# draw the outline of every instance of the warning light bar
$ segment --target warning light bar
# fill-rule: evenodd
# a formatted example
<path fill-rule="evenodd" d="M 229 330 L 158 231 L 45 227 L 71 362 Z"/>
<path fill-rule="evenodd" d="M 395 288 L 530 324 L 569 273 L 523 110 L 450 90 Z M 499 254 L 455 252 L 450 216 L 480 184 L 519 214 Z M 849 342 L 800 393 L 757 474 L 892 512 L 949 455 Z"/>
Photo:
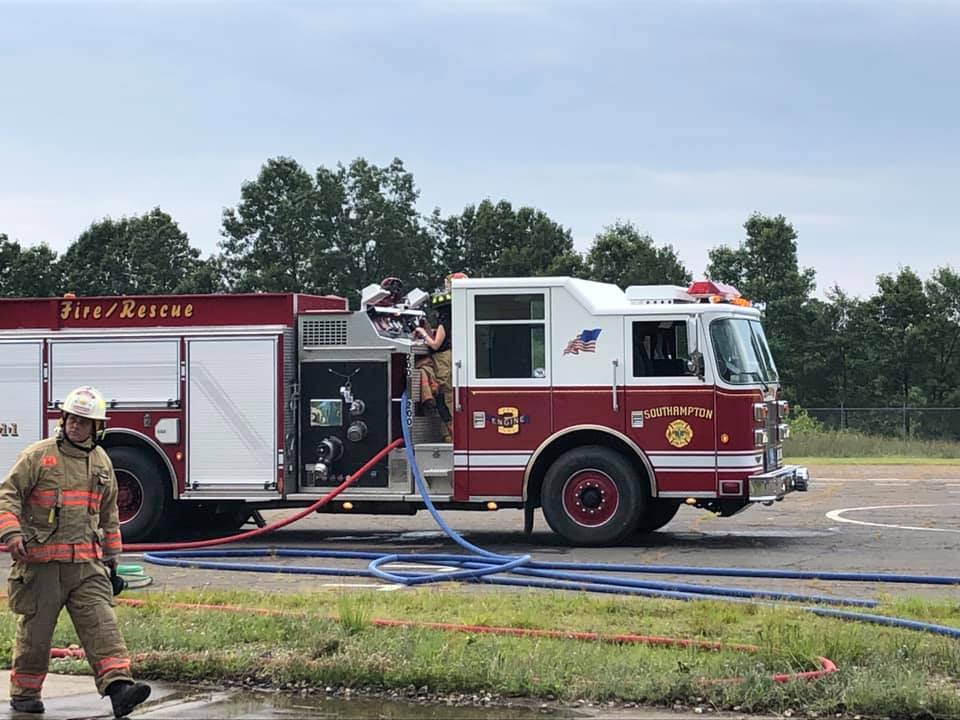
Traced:
<path fill-rule="evenodd" d="M 742 297 L 738 290 L 731 285 L 708 280 L 700 280 L 692 283 L 687 290 L 687 294 L 703 302 L 720 303 L 727 303 L 745 307 L 751 307 L 753 303 Z"/>

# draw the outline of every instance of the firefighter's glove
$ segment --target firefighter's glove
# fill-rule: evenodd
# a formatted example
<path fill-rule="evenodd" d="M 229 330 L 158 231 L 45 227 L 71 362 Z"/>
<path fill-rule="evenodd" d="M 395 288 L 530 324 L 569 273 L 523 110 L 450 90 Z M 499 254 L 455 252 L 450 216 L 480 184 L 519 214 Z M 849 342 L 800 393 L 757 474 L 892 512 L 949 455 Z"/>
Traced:
<path fill-rule="evenodd" d="M 116 562 L 114 562 L 109 564 L 110 578 L 113 595 L 116 596 L 122 593 L 127 588 L 127 581 L 119 575 Z"/>
<path fill-rule="evenodd" d="M 6 549 L 7 551 L 15 562 L 27 562 L 27 556 L 23 536 L 18 534 L 11 537 L 6 544 Z"/>

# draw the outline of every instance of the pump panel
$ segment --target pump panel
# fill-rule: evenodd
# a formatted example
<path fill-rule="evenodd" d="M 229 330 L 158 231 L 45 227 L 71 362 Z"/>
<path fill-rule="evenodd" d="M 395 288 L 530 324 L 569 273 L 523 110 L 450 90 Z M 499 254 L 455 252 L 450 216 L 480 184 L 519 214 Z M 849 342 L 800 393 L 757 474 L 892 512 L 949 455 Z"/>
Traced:
<path fill-rule="evenodd" d="M 388 363 L 384 361 L 310 361 L 301 364 L 300 427 L 301 492 L 318 487 L 328 488 L 339 484 L 388 444 L 390 408 Z M 388 483 L 388 464 L 385 458 L 355 483 L 353 487 L 386 487 Z"/>

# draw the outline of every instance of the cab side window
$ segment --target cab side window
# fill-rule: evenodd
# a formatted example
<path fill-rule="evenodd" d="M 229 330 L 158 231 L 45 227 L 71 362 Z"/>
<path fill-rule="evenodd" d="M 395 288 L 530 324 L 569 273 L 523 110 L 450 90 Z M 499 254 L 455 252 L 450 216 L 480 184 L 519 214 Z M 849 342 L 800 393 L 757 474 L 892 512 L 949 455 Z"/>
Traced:
<path fill-rule="evenodd" d="M 543 293 L 479 295 L 474 298 L 476 366 L 477 378 L 545 378 L 545 306 Z"/>
<path fill-rule="evenodd" d="M 687 332 L 687 323 L 683 320 L 669 320 L 665 321 L 636 321 L 632 323 L 633 361 L 633 377 L 656 377 L 687 376 L 694 374 L 688 369 L 689 351 Z"/>

